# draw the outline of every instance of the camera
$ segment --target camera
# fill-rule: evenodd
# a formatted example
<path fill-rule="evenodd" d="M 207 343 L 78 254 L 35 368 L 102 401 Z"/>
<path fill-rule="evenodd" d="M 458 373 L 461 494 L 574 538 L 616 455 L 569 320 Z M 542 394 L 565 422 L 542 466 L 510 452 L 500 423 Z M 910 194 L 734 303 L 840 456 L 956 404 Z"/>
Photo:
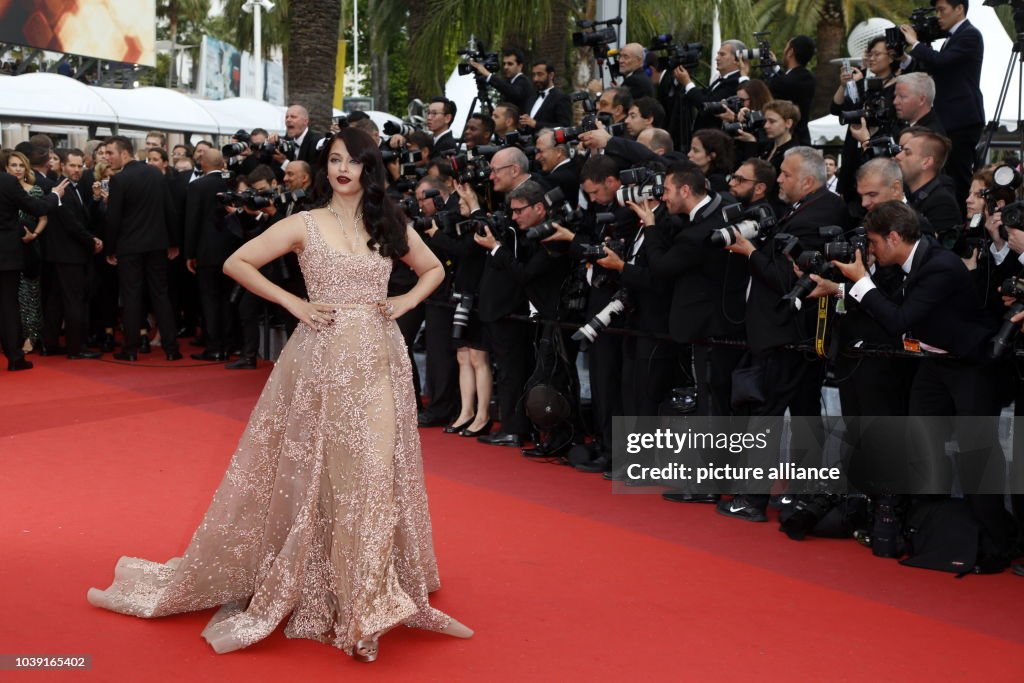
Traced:
<path fill-rule="evenodd" d="M 902 151 L 901 146 L 890 136 L 879 136 L 868 141 L 868 146 L 862 151 L 862 155 L 865 161 L 880 157 L 889 158 L 893 158 Z"/>
<path fill-rule="evenodd" d="M 628 291 L 624 288 L 620 288 L 615 292 L 607 305 L 592 317 L 592 319 L 582 326 L 572 335 L 572 340 L 593 343 L 602 330 L 610 324 L 611 318 L 630 308 L 631 304 Z"/>
<path fill-rule="evenodd" d="M 743 100 L 738 96 L 732 96 L 722 101 L 716 102 L 708 102 L 703 104 L 703 111 L 708 114 L 715 115 L 724 114 L 727 108 L 734 113 L 738 112 L 743 106 Z"/>
<path fill-rule="evenodd" d="M 681 66 L 688 71 L 692 71 L 698 67 L 703 47 L 703 43 L 686 43 L 679 45 L 674 44 L 672 34 L 662 34 L 652 38 L 649 50 L 663 52 L 658 58 L 657 67 L 659 71 L 672 71 L 677 67 Z"/>
<path fill-rule="evenodd" d="M 474 301 L 474 294 L 463 292 L 453 292 L 451 295 L 451 301 L 456 304 L 452 322 L 452 338 L 458 340 L 462 339 L 468 326 L 472 308 Z"/>
<path fill-rule="evenodd" d="M 251 136 L 244 130 L 239 130 L 232 136 L 235 141 L 222 147 L 221 151 L 225 159 L 229 159 L 233 157 L 239 156 L 249 149 L 256 151 L 261 149 L 261 145 L 251 143 Z"/>
<path fill-rule="evenodd" d="M 856 262 L 856 253 L 860 253 L 862 263 L 867 263 L 867 249 L 868 243 L 865 228 L 859 226 L 853 230 L 848 240 L 839 237 L 825 244 L 823 252 L 824 258 L 829 261 L 836 261 L 847 264 Z"/>
<path fill-rule="evenodd" d="M 1024 310 L 1024 280 L 1019 273 L 1018 276 L 1008 278 L 1002 283 L 1000 290 L 1002 295 L 1012 297 L 1016 300 L 1004 315 L 1002 327 L 993 339 L 990 354 L 991 359 L 998 359 L 1011 347 L 1014 339 L 1020 327 L 1020 323 L 1010 320 Z"/>
<path fill-rule="evenodd" d="M 1017 201 L 1003 206 L 1000 210 L 1003 225 L 1007 228 L 1024 229 L 1024 201 Z"/>
<path fill-rule="evenodd" d="M 475 36 L 471 36 L 466 47 L 458 51 L 458 55 L 464 59 L 457 66 L 459 76 L 476 74 L 477 72 L 469 62 L 474 61 L 483 65 L 486 70 L 492 73 L 500 72 L 500 61 L 498 53 L 492 52 L 486 52 L 483 42 L 476 39 Z"/>
<path fill-rule="evenodd" d="M 393 121 L 387 121 L 383 123 L 382 131 L 386 136 L 401 135 L 407 137 L 412 134 L 419 131 L 419 128 L 410 124 L 403 122 L 397 123 Z"/>
<path fill-rule="evenodd" d="M 709 238 L 712 245 L 721 248 L 725 248 L 735 243 L 737 235 L 741 235 L 748 240 L 752 240 L 769 236 L 776 224 L 776 218 L 771 208 L 765 205 L 755 206 L 746 209 L 739 203 L 724 206 L 722 210 L 723 219 L 729 223 L 723 228 L 713 231 Z"/>
<path fill-rule="evenodd" d="M 618 17 L 604 21 L 577 20 L 577 26 L 581 29 L 591 29 L 587 32 L 581 31 L 572 33 L 572 46 L 577 47 L 605 47 L 618 41 L 618 31 L 613 27 L 622 24 L 622 19 Z M 604 28 L 597 28 L 603 24 Z"/>
<path fill-rule="evenodd" d="M 602 259 L 606 256 L 605 247 L 616 253 L 621 258 L 625 259 L 625 252 L 626 244 L 624 239 L 610 239 L 598 244 L 586 245 L 582 247 L 581 254 L 583 259 L 592 262 Z"/>
<path fill-rule="evenodd" d="M 486 157 L 481 155 L 470 156 L 464 152 L 451 155 L 448 160 L 458 183 L 467 183 L 479 188 L 485 186 L 489 181 L 491 169 Z"/>
<path fill-rule="evenodd" d="M 268 207 L 273 204 L 278 196 L 276 192 L 269 190 L 262 191 L 246 190 L 241 192 L 223 192 L 216 195 L 218 202 L 227 207 L 239 208 L 243 207 L 255 211 Z"/>
<path fill-rule="evenodd" d="M 939 26 L 937 17 L 933 14 L 935 10 L 930 8 L 916 8 L 910 13 L 909 23 L 916 33 L 919 42 L 928 44 L 940 38 L 945 37 L 949 34 Z M 885 43 L 888 48 L 900 53 L 904 51 L 907 45 L 906 39 L 898 26 L 884 29 Z"/>
<path fill-rule="evenodd" d="M 288 191 L 286 190 L 281 192 L 273 199 L 280 207 L 291 203 L 294 203 L 306 198 L 309 194 L 303 189 L 296 190 Z"/>
<path fill-rule="evenodd" d="M 266 142 L 261 146 L 261 151 L 268 156 L 273 155 L 276 151 L 286 156 L 290 156 L 298 149 L 298 145 L 294 140 L 284 139 L 279 139 L 277 143 Z"/>
<path fill-rule="evenodd" d="M 555 188 L 544 194 L 544 201 L 547 208 L 548 219 L 541 223 L 528 229 L 525 234 L 525 239 L 539 241 L 551 236 L 555 233 L 554 222 L 566 227 L 575 226 L 583 217 L 584 213 L 581 209 L 574 209 L 565 199 L 564 194 L 560 188 Z"/>
<path fill-rule="evenodd" d="M 645 167 L 637 167 L 629 169 L 620 172 L 619 177 L 623 185 L 616 192 L 616 200 L 620 206 L 626 206 L 627 202 L 640 203 L 648 199 L 660 200 L 664 193 L 664 173 L 660 171 L 653 171 Z"/>
<path fill-rule="evenodd" d="M 724 133 L 733 134 L 740 132 L 754 133 L 763 129 L 765 125 L 765 117 L 762 111 L 748 111 L 743 121 L 725 123 L 722 127 Z"/>
<path fill-rule="evenodd" d="M 784 252 L 792 256 L 794 245 L 799 252 L 794 258 L 797 267 L 803 274 L 797 281 L 789 292 L 780 299 L 777 307 L 787 309 L 800 310 L 802 300 L 808 296 L 816 287 L 816 283 L 810 278 L 812 274 L 824 277 L 830 276 L 834 270 L 831 260 L 826 254 L 816 250 L 799 250 L 799 240 L 794 238 L 790 241 L 795 243 L 786 245 Z M 842 229 L 838 226 L 825 226 L 818 229 L 819 236 L 824 237 L 831 243 L 845 242 L 842 236 Z M 852 262 L 857 248 L 854 244 L 848 262 Z M 841 249 L 833 246 L 833 253 L 837 253 Z M 866 248 L 866 238 L 862 248 Z M 824 248 L 829 248 L 827 243 Z"/>
<path fill-rule="evenodd" d="M 753 34 L 757 47 L 744 49 L 738 51 L 738 58 L 745 61 L 750 62 L 757 59 L 765 77 L 773 71 L 777 63 L 771 56 L 772 52 L 769 40 L 770 32 L 765 31 L 763 32 L 754 32 Z"/>
<path fill-rule="evenodd" d="M 844 111 L 840 113 L 840 122 L 845 125 L 852 124 L 859 124 L 862 117 L 869 127 L 877 127 L 888 121 L 895 120 L 896 116 L 895 110 L 891 103 L 884 95 L 884 79 L 878 78 L 867 78 L 865 82 L 865 95 L 863 107 L 856 110 Z"/>

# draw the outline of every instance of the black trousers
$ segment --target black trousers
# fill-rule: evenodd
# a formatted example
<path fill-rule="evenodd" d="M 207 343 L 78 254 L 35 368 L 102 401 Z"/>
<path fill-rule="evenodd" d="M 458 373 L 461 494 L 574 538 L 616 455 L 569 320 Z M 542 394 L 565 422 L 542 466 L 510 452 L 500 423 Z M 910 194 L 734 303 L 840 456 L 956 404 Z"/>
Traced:
<path fill-rule="evenodd" d="M 924 359 L 920 363 L 911 388 L 910 399 L 910 414 L 926 416 L 977 416 L 966 425 L 953 420 L 958 447 L 957 468 L 965 490 L 981 488 L 988 490 L 1002 487 L 1005 465 L 998 439 L 998 416 L 1001 411 L 994 366 L 978 364 L 960 360 Z M 965 494 L 965 500 L 977 520 L 989 535 L 998 551 L 1009 555 L 1015 536 L 1012 520 L 1007 514 L 1002 493 Z M 935 470 L 939 485 L 942 478 L 950 479 L 952 475 L 945 470 L 944 440 L 947 435 L 931 430 L 921 430 L 922 448 L 939 463 Z M 976 419 L 990 415 L 990 421 Z"/>
<path fill-rule="evenodd" d="M 425 305 L 426 379 L 426 389 L 430 399 L 428 410 L 432 416 L 440 418 L 457 416 L 461 405 L 461 399 L 458 380 L 459 372 L 457 357 L 452 337 L 452 327 L 453 309 L 447 306 L 434 305 L 427 301 Z"/>
<path fill-rule="evenodd" d="M 718 416 L 732 415 L 732 374 L 742 360 L 746 351 L 742 348 L 714 346 L 708 350 L 708 357 L 710 365 L 709 385 L 711 393 L 711 414 Z"/>
<path fill-rule="evenodd" d="M 667 398 L 673 389 L 675 376 L 674 368 L 677 362 L 678 350 L 676 343 L 651 337 L 625 336 L 622 343 L 623 359 L 622 368 L 623 414 L 634 416 L 656 416 L 662 401 Z"/>
<path fill-rule="evenodd" d="M 18 301 L 18 292 L 20 276 L 20 272 L 16 270 L 0 271 L 0 343 L 9 363 L 23 359 L 20 316 L 20 309 Z"/>
<path fill-rule="evenodd" d="M 221 266 L 198 266 L 197 277 L 206 338 L 206 351 L 210 353 L 226 353 L 229 349 L 228 343 L 233 317 L 233 307 L 230 302 L 230 295 L 235 284 L 234 280 L 224 274 Z"/>
<path fill-rule="evenodd" d="M 512 433 L 525 437 L 530 435 L 530 426 L 526 417 L 522 394 L 533 367 L 532 329 L 529 323 L 505 319 L 484 323 L 485 337 L 498 368 L 496 386 L 502 424 L 501 432 Z"/>
<path fill-rule="evenodd" d="M 167 286 L 168 259 L 166 249 L 141 253 L 118 255 L 118 280 L 124 307 L 123 319 L 125 330 L 125 342 L 123 350 L 129 353 L 137 352 L 140 342 L 140 330 L 144 323 L 145 308 L 143 298 L 143 287 L 147 288 L 150 306 L 156 317 L 164 351 L 170 353 L 178 351 L 174 313 L 170 303 Z"/>
<path fill-rule="evenodd" d="M 260 338 L 259 324 L 266 311 L 266 307 L 269 305 L 267 301 L 247 290 L 243 290 L 238 302 L 238 313 L 240 324 L 242 341 L 241 350 L 241 357 L 255 359 L 258 354 Z"/>
<path fill-rule="evenodd" d="M 90 307 L 90 313 L 91 331 L 97 335 L 102 335 L 107 328 L 115 329 L 117 322 L 119 292 L 117 267 L 110 265 L 101 254 L 93 259 L 93 266 Z"/>
<path fill-rule="evenodd" d="M 952 144 L 952 147 L 944 169 L 946 174 L 952 177 L 958 206 L 964 207 L 966 198 L 968 195 L 975 162 L 975 148 L 985 125 L 979 124 L 946 132 Z"/>
<path fill-rule="evenodd" d="M 63 320 L 68 354 L 75 354 L 84 350 L 87 336 L 89 303 L 88 298 L 88 264 L 44 263 L 44 315 L 42 339 L 44 345 L 51 348 L 58 348 L 62 320 Z"/>
<path fill-rule="evenodd" d="M 424 320 L 426 306 L 422 303 L 396 320 L 406 345 L 413 373 L 414 388 L 418 407 L 421 407 L 422 390 L 419 371 L 413 351 L 413 345 L 418 332 Z"/>
<path fill-rule="evenodd" d="M 734 413 L 751 415 L 748 432 L 755 433 L 766 431 L 757 425 L 757 417 L 777 417 L 785 415 L 787 409 L 794 418 L 805 416 L 817 418 L 809 420 L 792 420 L 791 427 L 790 460 L 796 466 L 819 465 L 824 441 L 824 426 L 820 419 L 821 411 L 821 386 L 825 370 L 821 360 L 808 357 L 801 353 L 787 350 L 775 350 L 761 353 L 748 352 L 740 363 L 739 368 L 755 367 L 760 371 L 761 383 L 765 398 L 763 403 L 737 408 Z M 768 438 L 768 449 L 779 450 L 782 434 L 774 429 Z M 769 499 L 769 495 L 748 495 L 750 503 L 765 509 Z"/>

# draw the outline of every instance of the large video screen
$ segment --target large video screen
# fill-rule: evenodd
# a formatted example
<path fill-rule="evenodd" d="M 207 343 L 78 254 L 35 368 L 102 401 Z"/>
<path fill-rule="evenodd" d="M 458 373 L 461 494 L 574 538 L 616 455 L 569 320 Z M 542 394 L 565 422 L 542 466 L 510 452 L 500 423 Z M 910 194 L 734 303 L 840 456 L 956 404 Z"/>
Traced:
<path fill-rule="evenodd" d="M 0 42 L 15 44 L 121 62 L 155 66 L 155 0 L 26 0 L 8 1 L 0 0 Z"/>

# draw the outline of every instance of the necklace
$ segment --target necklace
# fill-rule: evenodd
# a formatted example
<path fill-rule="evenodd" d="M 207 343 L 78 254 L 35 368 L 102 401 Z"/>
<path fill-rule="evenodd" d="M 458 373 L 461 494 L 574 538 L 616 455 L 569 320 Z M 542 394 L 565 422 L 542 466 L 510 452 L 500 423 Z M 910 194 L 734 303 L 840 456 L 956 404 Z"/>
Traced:
<path fill-rule="evenodd" d="M 353 235 L 351 238 L 347 233 L 345 225 L 340 216 L 334 209 L 333 202 L 329 202 L 327 206 L 330 213 L 334 216 L 340 227 L 343 238 L 348 242 L 351 251 L 355 254 L 356 237 L 358 237 L 358 231 L 357 224 L 361 221 L 363 216 L 361 207 L 356 213 L 352 222 L 352 231 Z"/>

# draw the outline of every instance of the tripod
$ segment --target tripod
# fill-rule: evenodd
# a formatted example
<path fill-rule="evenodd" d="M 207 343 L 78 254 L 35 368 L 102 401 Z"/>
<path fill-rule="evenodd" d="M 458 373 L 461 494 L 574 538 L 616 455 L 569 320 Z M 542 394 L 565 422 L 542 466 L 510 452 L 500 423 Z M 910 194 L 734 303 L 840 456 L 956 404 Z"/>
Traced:
<path fill-rule="evenodd" d="M 986 127 L 984 141 L 976 148 L 975 163 L 975 169 L 984 166 L 995 134 L 999 127 L 1016 63 L 1020 63 L 1021 67 L 1017 72 L 1018 82 L 1017 109 L 1018 158 L 1024 161 L 1024 121 L 1022 121 L 1022 94 L 1024 86 L 1024 17 L 1018 9 L 1014 13 L 1015 27 L 1018 31 L 1005 72 L 993 120 L 989 121 Z"/>

